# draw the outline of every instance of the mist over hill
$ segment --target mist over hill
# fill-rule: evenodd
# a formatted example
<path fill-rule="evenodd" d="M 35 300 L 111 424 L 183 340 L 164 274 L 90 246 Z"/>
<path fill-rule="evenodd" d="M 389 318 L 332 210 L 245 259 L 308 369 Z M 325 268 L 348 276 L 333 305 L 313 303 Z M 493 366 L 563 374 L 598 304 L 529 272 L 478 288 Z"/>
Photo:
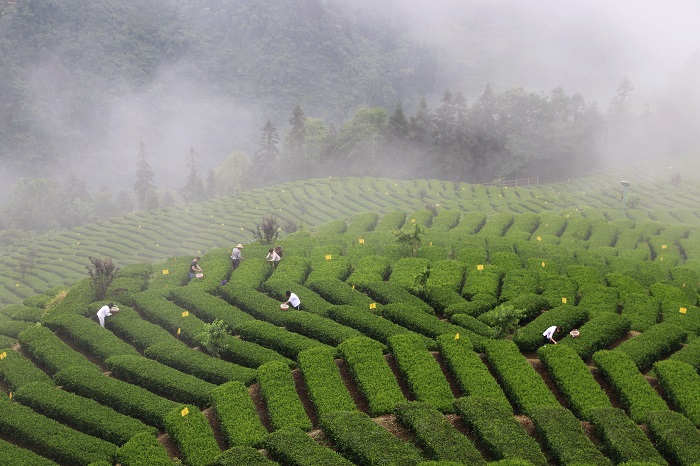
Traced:
<path fill-rule="evenodd" d="M 677 0 L 662 9 L 646 3 L 621 2 L 612 7 L 601 2 L 505 1 L 358 1 L 150 0 L 138 3 L 109 0 L 18 0 L 0 2 L 0 103 L 0 179 L 4 193 L 20 177 L 53 177 L 74 174 L 93 192 L 106 185 L 116 190 L 132 188 L 140 142 L 147 146 L 157 186 L 173 189 L 183 184 L 187 175 L 186 158 L 190 148 L 197 148 L 201 174 L 220 166 L 230 155 L 239 152 L 251 158 L 259 148 L 260 129 L 268 118 L 278 129 L 282 146 L 290 129 L 289 115 L 298 103 L 307 118 L 322 120 L 328 131 L 346 125 L 363 107 L 386 109 L 387 115 L 400 103 L 407 117 L 419 114 L 422 97 L 436 114 L 448 89 L 463 96 L 467 105 L 475 105 L 487 89 L 503 96 L 515 88 L 552 101 L 562 94 L 597 110 L 620 128 L 609 108 L 620 95 L 620 83 L 630 78 L 620 108 L 630 111 L 619 139 L 633 143 L 607 147 L 599 159 L 632 159 L 648 155 L 663 156 L 696 148 L 698 140 L 693 128 L 700 111 L 700 95 L 693 86 L 699 73 L 698 40 L 688 20 L 696 9 L 692 2 Z M 487 181 L 510 169 L 487 150 L 487 160 L 472 154 L 469 163 L 477 165 L 484 173 L 457 177 L 465 181 Z M 389 177 L 398 160 L 389 153 L 372 166 L 359 159 L 353 163 Z M 418 163 L 402 177 L 419 176 L 434 163 Z M 587 152 L 597 151 L 607 128 L 599 136 L 587 138 Z M 470 144 L 490 136 L 469 130 Z M 452 172 L 449 162 L 430 177 Z M 413 158 L 430 151 L 413 146 Z M 594 166 L 593 158 L 586 156 L 582 168 Z M 533 171 L 552 165 L 547 161 L 529 168 Z M 340 163 L 335 170 L 346 172 L 349 165 Z"/>

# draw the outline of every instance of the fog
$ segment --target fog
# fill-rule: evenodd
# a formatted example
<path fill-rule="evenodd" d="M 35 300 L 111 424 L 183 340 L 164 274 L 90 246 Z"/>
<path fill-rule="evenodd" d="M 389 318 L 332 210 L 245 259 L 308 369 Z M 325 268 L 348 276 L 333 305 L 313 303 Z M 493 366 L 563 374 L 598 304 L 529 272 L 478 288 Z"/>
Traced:
<path fill-rule="evenodd" d="M 381 20 L 406 36 L 436 50 L 438 60 L 429 101 L 435 103 L 445 88 L 463 92 L 472 101 L 488 84 L 498 91 L 516 87 L 547 93 L 558 87 L 597 102 L 605 110 L 620 81 L 627 76 L 633 85 L 632 104 L 638 109 L 674 93 L 669 89 L 674 77 L 687 67 L 694 53 L 700 51 L 700 30 L 696 23 L 700 15 L 700 2 L 692 0 L 613 0 L 408 0 L 343 0 L 358 16 Z M 175 62 L 159 69 L 152 81 L 121 94 L 101 96 L 100 114 L 67 115 L 65 98 L 55 83 L 69 74 L 52 63 L 38 63 L 32 68 L 31 94 L 43 102 L 47 110 L 42 120 L 33 122 L 50 142 L 82 160 L 77 165 L 58 160 L 45 160 L 35 172 L 15 171 L 12 163 L 0 166 L 0 183 L 6 190 L 19 176 L 76 173 L 93 189 L 105 182 L 114 190 L 129 189 L 133 183 L 139 143 L 144 142 L 158 188 L 179 189 L 187 174 L 185 159 L 191 146 L 200 154 L 200 175 L 218 166 L 235 151 L 254 153 L 264 121 L 269 117 L 277 124 L 282 140 L 288 129 L 289 107 L 273 115 L 255 103 L 239 101 L 215 89 L 200 86 L 186 62 Z M 411 107 L 420 96 L 402 96 Z M 89 88 L 86 82 L 86 96 L 100 92 Z M 110 83 L 91 83 L 107 90 Z M 324 119 L 329 115 L 306 114 Z M 698 103 L 697 94 L 687 100 Z M 299 96 L 299 100 L 312 100 L 307 96 Z"/>

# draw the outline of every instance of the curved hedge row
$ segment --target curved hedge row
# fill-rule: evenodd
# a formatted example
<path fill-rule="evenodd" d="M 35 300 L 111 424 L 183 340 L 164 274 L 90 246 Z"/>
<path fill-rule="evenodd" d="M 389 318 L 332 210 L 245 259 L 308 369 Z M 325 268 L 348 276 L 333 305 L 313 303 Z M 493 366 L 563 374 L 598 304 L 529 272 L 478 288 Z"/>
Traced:
<path fill-rule="evenodd" d="M 280 362 L 273 361 L 264 364 L 258 368 L 258 380 L 261 394 L 266 404 L 273 430 L 289 427 L 299 428 L 306 431 L 311 430 L 312 424 L 306 413 L 296 390 L 294 379 L 287 366 Z"/>
<path fill-rule="evenodd" d="M 334 411 L 352 411 L 357 409 L 343 380 L 334 358 L 336 350 L 328 348 L 314 348 L 299 353 L 298 358 L 299 366 L 305 379 L 309 397 L 319 417 Z"/>
<path fill-rule="evenodd" d="M 242 383 L 234 381 L 221 385 L 215 389 L 212 395 L 214 408 L 224 440 L 229 447 L 239 446 L 260 447 L 268 433 L 259 418 L 254 404 L 249 394 L 248 388 Z"/>

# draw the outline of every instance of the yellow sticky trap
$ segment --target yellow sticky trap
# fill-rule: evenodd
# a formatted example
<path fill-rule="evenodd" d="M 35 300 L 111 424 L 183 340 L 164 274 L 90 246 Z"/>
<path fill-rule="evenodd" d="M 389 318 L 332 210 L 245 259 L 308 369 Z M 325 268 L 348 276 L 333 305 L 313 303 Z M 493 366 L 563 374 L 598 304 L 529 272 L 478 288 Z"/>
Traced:
<path fill-rule="evenodd" d="M 667 245 L 666 244 L 662 244 L 661 247 L 661 249 L 667 249 Z"/>
<path fill-rule="evenodd" d="M 7 356 L 6 352 L 2 352 L 1 354 L 0 352 L 0 360 L 5 358 Z"/>
<path fill-rule="evenodd" d="M 566 218 L 569 218 L 570 216 L 570 214 L 568 214 L 567 213 Z"/>
<path fill-rule="evenodd" d="M 537 236 L 537 241 L 542 241 L 542 240 L 541 236 Z"/>
<path fill-rule="evenodd" d="M 11 401 L 13 397 L 13 393 L 11 392 L 9 392 L 9 398 Z"/>
<path fill-rule="evenodd" d="M 81 242 L 77 241 L 76 244 L 79 245 L 80 243 Z"/>
<path fill-rule="evenodd" d="M 454 338 L 455 340 L 459 340 L 460 336 L 460 334 L 458 333 L 456 333 Z"/>
<path fill-rule="evenodd" d="M 169 275 L 169 270 L 167 269 L 163 269 L 162 272 L 163 275 Z"/>
<path fill-rule="evenodd" d="M 562 300 L 561 300 L 563 304 L 566 304 L 567 303 L 567 299 L 566 297 L 562 297 Z"/>
<path fill-rule="evenodd" d="M 483 270 L 484 268 L 483 264 L 480 264 L 476 266 L 479 271 Z"/>
<path fill-rule="evenodd" d="M 664 258 L 663 256 L 660 256 L 660 262 L 663 262 Z"/>
<path fill-rule="evenodd" d="M 415 223 L 416 221 L 414 217 L 412 220 L 411 218 L 411 223 Z"/>
<path fill-rule="evenodd" d="M 181 328 L 178 327 L 177 331 L 177 335 L 179 335 L 181 332 Z"/>
<path fill-rule="evenodd" d="M 363 238 L 360 238 L 359 240 L 359 244 L 364 244 L 364 242 L 365 242 Z"/>
<path fill-rule="evenodd" d="M 186 317 L 189 316 L 189 312 L 188 311 L 184 311 L 183 313 L 182 311 L 182 317 Z"/>
<path fill-rule="evenodd" d="M 376 303 L 370 303 L 369 305 L 369 309 L 376 309 Z"/>
<path fill-rule="evenodd" d="M 328 254 L 326 256 L 325 254 L 325 258 L 326 260 L 330 260 L 332 259 L 332 255 Z"/>
<path fill-rule="evenodd" d="M 544 267 L 546 266 L 545 261 L 542 261 L 541 266 Z"/>
<path fill-rule="evenodd" d="M 185 407 L 185 408 L 181 410 L 181 416 L 183 416 L 183 417 L 189 414 L 189 411 L 187 407 Z"/>
<path fill-rule="evenodd" d="M 687 312 L 687 308 L 683 307 L 682 306 L 679 310 L 680 313 L 682 314 L 686 314 Z"/>
<path fill-rule="evenodd" d="M 682 288 L 685 288 L 686 287 L 686 283 L 684 282 L 682 286 Z"/>
<path fill-rule="evenodd" d="M 355 290 L 355 285 L 352 285 L 352 289 Z"/>

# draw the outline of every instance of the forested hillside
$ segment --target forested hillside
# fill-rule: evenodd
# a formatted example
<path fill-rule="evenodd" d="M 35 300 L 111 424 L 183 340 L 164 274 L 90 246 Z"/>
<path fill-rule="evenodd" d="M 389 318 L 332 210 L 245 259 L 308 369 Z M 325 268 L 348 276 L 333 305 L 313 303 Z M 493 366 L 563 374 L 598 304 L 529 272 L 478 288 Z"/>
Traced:
<path fill-rule="evenodd" d="M 250 0 L 188 1 L 165 0 L 140 2 L 61 0 L 23 0 L 3 3 L 0 31 L 3 59 L 0 65 L 0 100 L 5 103 L 0 122 L 1 159 L 19 168 L 32 167 L 36 172 L 47 162 L 59 162 L 45 167 L 48 171 L 78 155 L 86 156 L 86 149 L 103 150 L 115 117 L 110 112 L 125 95 L 142 92 L 149 93 L 153 105 L 184 89 L 205 95 L 236 99 L 242 107 L 263 113 L 287 113 L 302 95 L 308 111 L 341 118 L 358 105 L 392 104 L 400 94 L 420 94 L 426 92 L 433 66 L 428 52 L 400 39 L 398 34 L 336 2 L 254 1 Z"/>

